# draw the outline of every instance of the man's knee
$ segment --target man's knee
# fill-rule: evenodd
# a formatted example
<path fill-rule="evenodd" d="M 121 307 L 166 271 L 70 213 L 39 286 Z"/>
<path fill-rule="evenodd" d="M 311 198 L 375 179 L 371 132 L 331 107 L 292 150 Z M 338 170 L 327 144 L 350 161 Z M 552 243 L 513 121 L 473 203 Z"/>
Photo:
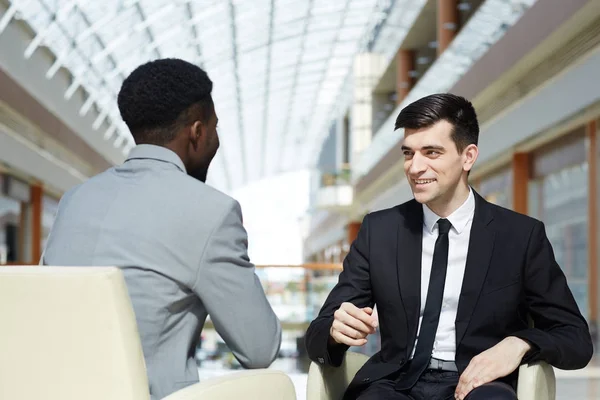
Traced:
<path fill-rule="evenodd" d="M 505 383 L 501 382 L 492 382 L 474 389 L 468 394 L 465 400 L 517 400 L 516 394 L 513 388 L 509 385 Z"/>
<path fill-rule="evenodd" d="M 379 400 L 383 399 L 392 400 L 410 400 L 411 398 L 395 390 L 395 381 L 388 379 L 382 379 L 371 384 L 366 388 L 358 393 L 347 397 L 358 399 L 359 400 Z"/>

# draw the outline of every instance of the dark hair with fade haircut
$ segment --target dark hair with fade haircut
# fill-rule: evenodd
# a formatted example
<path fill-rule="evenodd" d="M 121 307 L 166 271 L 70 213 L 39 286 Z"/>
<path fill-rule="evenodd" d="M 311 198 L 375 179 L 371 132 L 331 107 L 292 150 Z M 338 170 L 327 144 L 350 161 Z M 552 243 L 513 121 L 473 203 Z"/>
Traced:
<path fill-rule="evenodd" d="M 132 134 L 137 144 L 141 143 L 163 145 L 175 139 L 178 129 L 191 121 L 190 108 L 194 106 L 198 106 L 204 123 L 210 118 L 214 109 L 211 94 L 213 84 L 205 71 L 195 65 L 180 59 L 160 59 L 149 62 L 138 67 L 124 80 L 118 95 L 118 106 L 122 117 Z"/>
<path fill-rule="evenodd" d="M 477 145 L 479 134 L 479 127 L 475 110 L 471 102 L 463 97 L 448 93 L 440 93 L 427 96 L 415 101 L 404 108 L 397 117 L 395 125 L 395 130 L 400 128 L 411 129 L 420 129 L 429 127 L 442 120 L 446 121 L 453 125 L 453 130 L 451 134 L 451 138 L 455 143 L 459 153 L 463 151 L 468 145 L 473 144 Z"/>

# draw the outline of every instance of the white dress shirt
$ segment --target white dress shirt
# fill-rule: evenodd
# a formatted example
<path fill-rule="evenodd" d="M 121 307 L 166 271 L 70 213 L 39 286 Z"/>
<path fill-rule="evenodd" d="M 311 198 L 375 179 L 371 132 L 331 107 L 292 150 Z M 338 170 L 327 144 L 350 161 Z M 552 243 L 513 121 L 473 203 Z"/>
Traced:
<path fill-rule="evenodd" d="M 456 347 L 455 324 L 460 293 L 465 270 L 469 241 L 475 206 L 475 199 L 471 189 L 467 200 L 447 218 L 452 225 L 449 235 L 448 263 L 441 312 L 432 354 L 433 358 L 450 361 L 454 361 Z M 417 338 L 419 334 L 426 302 L 435 244 L 438 236 L 438 227 L 437 222 L 441 217 L 437 215 L 427 206 L 423 204 L 424 219 L 422 245 L 421 288 L 421 301 L 419 323 Z M 416 341 L 411 357 L 415 355 Z"/>

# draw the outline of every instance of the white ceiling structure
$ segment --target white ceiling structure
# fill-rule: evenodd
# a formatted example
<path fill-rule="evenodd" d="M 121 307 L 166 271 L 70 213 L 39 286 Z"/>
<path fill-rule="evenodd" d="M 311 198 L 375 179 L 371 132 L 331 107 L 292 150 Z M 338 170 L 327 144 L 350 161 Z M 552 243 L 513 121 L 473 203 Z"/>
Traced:
<path fill-rule="evenodd" d="M 411 7 L 411 1 L 376 0 L 10 0 L 7 12 L 0 16 L 0 32 L 14 19 L 26 21 L 35 33 L 23 55 L 28 59 L 42 46 L 49 48 L 57 58 L 45 75 L 50 80 L 61 67 L 69 70 L 74 79 L 64 95 L 67 100 L 81 87 L 88 96 L 78 114 L 85 115 L 94 107 L 99 114 L 88 134 L 99 135 L 126 154 L 134 143 L 118 112 L 116 97 L 123 79 L 137 66 L 151 59 L 175 57 L 193 62 L 205 69 L 214 83 L 213 97 L 220 120 L 219 129 L 221 147 L 209 173 L 210 183 L 224 190 L 231 190 L 268 176 L 311 166 L 324 135 L 337 99 L 343 91 L 356 54 L 372 46 L 376 35 L 393 7 Z M 415 15 L 422 5 L 421 0 L 414 11 Z M 391 40 L 391 47 L 399 45 Z"/>

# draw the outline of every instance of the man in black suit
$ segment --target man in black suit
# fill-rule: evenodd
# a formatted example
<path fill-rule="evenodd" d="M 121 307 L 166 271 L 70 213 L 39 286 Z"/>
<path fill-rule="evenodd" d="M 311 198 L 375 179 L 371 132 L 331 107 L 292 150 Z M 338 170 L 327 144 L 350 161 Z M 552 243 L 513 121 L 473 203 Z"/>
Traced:
<path fill-rule="evenodd" d="M 357 374 L 345 394 L 346 399 L 457 399 L 461 400 L 516 399 L 515 391 L 519 365 L 543 360 L 560 369 L 581 369 L 590 361 L 593 351 L 588 325 L 578 309 L 562 271 L 556 262 L 542 222 L 488 203 L 468 186 L 468 175 L 477 158 L 479 129 L 475 109 L 467 99 L 450 94 L 437 94 L 420 99 L 403 109 L 397 118 L 395 129 L 404 128 L 404 169 L 415 199 L 393 208 L 368 214 L 344 262 L 344 269 L 316 319 L 311 324 L 305 336 L 309 357 L 320 364 L 339 366 L 348 347 L 364 345 L 379 323 L 382 343 L 381 351 L 374 355 Z M 533 318 L 534 328 L 528 326 L 528 317 Z M 375 304 L 378 311 L 378 320 L 372 313 Z"/>

